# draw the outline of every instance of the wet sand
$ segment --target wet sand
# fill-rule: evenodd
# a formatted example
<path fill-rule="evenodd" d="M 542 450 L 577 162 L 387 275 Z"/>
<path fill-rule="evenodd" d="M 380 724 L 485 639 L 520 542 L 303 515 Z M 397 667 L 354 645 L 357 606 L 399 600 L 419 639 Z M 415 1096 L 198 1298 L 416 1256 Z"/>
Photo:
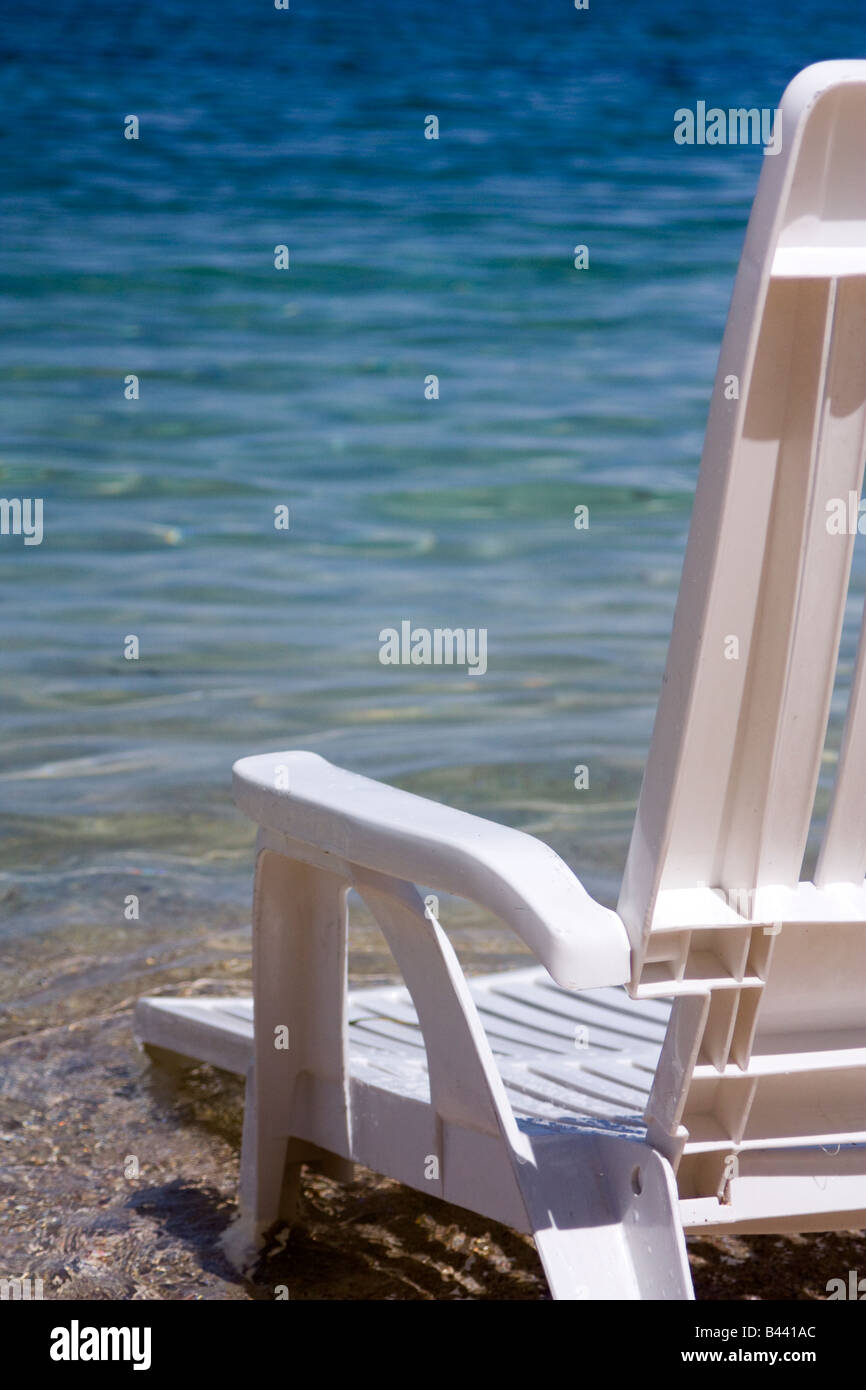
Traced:
<path fill-rule="evenodd" d="M 241 1082 L 204 1065 L 173 1078 L 151 1067 L 132 1039 L 132 1007 L 140 993 L 249 993 L 249 932 L 220 923 L 162 943 L 113 930 L 14 943 L 0 953 L 0 1253 L 0 1275 L 42 1277 L 46 1299 L 260 1300 L 288 1295 L 291 1299 L 547 1299 L 547 1291 L 532 1239 L 364 1171 L 350 1187 L 311 1173 L 305 1179 L 299 1221 L 289 1237 L 278 1231 L 249 1279 L 241 1278 L 222 1257 L 218 1238 L 234 1213 L 242 1120 Z M 828 1280 L 866 1269 L 866 1236 L 862 1233 L 811 1236 L 690 1239 L 689 1248 L 698 1299 L 824 1299 Z M 466 968 L 476 972 L 520 963 L 526 958 L 511 939 L 456 918 L 450 931 Z M 352 981 L 393 979 L 393 967 L 375 930 L 362 920 L 353 928 Z"/>

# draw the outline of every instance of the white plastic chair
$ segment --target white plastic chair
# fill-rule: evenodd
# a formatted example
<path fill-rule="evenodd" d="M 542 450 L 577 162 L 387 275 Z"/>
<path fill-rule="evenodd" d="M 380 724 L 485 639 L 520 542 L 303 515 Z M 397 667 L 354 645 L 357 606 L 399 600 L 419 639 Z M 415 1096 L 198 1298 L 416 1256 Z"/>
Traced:
<path fill-rule="evenodd" d="M 275 1219 L 291 1219 L 302 1162 L 319 1161 L 338 1175 L 356 1162 L 534 1235 L 554 1298 L 692 1298 L 683 1231 L 785 1232 L 866 1226 L 866 643 L 861 640 L 835 788 L 814 883 L 799 881 L 822 754 L 846 597 L 866 447 L 866 61 L 811 66 L 790 84 L 781 103 L 782 151 L 765 157 L 720 357 L 666 673 L 617 913 L 596 904 L 552 849 L 526 835 L 362 778 L 303 751 L 245 758 L 234 769 L 237 804 L 260 825 L 253 916 L 255 1041 L 251 1000 L 148 998 L 137 1005 L 136 1034 L 145 1045 L 216 1064 L 248 1076 L 236 1253 L 251 1252 Z M 475 901 L 511 925 L 541 964 L 465 982 L 451 946 L 415 885 Z M 407 987 L 346 990 L 346 894 L 355 887 L 383 930 Z M 853 531 L 827 522 L 853 493 Z"/>

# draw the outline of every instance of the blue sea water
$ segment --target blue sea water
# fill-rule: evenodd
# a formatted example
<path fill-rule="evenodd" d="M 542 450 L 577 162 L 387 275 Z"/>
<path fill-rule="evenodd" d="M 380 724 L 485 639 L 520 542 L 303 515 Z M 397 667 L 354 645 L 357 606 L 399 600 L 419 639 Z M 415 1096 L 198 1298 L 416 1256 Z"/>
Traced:
<path fill-rule="evenodd" d="M 696 103 L 773 108 L 792 74 L 813 60 L 864 55 L 866 28 L 861 4 L 688 4 L 489 0 L 468 4 L 294 0 L 288 13 L 263 0 L 157 0 L 135 7 L 94 0 L 53 0 L 51 7 L 4 7 L 0 74 L 2 495 L 44 498 L 44 543 L 0 540 L 0 885 L 5 933 L 121 920 L 123 897 L 143 881 L 158 886 L 155 911 L 181 929 L 207 912 L 247 912 L 251 834 L 230 805 L 230 763 L 243 754 L 295 746 L 543 835 L 608 902 L 622 868 L 662 673 L 717 353 L 762 152 L 758 148 L 676 146 L 673 111 Z M 380 665 L 378 632 L 407 619 L 415 625 L 488 629 L 488 672 Z M 576 763 L 590 768 L 589 790 L 573 790 Z M 590 269 L 574 270 L 574 245 L 589 246 Z M 274 530 L 274 507 L 290 507 L 290 530 Z M 589 531 L 573 528 L 576 505 L 590 506 Z M 139 637 L 140 660 L 123 660 L 126 635 Z M 140 400 L 124 399 L 126 375 L 139 376 Z M 273 268 L 278 244 L 290 247 L 290 270 Z M 426 115 L 439 116 L 439 140 L 424 139 Z M 139 140 L 123 138 L 127 115 L 139 116 Z M 428 374 L 440 378 L 439 400 L 424 399 Z"/>

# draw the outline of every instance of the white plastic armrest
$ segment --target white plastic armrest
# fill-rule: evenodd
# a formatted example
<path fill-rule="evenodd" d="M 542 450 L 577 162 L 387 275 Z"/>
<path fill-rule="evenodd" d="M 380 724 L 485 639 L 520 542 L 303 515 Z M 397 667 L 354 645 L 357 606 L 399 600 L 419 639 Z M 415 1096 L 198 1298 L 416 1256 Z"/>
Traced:
<path fill-rule="evenodd" d="M 293 751 L 244 758 L 233 766 L 235 802 L 255 823 L 355 865 L 474 901 L 510 925 L 563 988 L 582 989 L 624 983 L 630 976 L 630 948 L 625 928 L 617 914 L 595 902 L 566 864 L 547 845 L 529 835 L 338 768 L 314 753 Z"/>

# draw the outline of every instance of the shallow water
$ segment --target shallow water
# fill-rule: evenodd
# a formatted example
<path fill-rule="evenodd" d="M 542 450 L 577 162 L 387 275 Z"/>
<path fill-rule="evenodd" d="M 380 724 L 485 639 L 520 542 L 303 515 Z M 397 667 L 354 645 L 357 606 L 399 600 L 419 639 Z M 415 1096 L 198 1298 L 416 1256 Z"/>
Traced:
<path fill-rule="evenodd" d="M 79 947 L 115 929 L 170 943 L 206 921 L 237 925 L 248 913 L 252 833 L 230 806 L 229 765 L 244 753 L 298 747 L 545 836 L 609 902 L 624 861 L 669 633 L 716 355 L 761 155 L 757 149 L 674 146 L 673 110 L 698 100 L 773 107 L 790 75 L 809 61 L 860 53 L 863 19 L 857 6 L 789 4 L 784 15 L 745 4 L 569 8 L 561 3 L 407 7 L 393 0 L 294 8 L 288 15 L 227 0 L 213 8 L 161 0 L 140 9 L 57 0 L 50 8 L 4 16 L 1 382 L 6 430 L 0 465 L 2 494 L 44 497 L 44 543 L 0 542 L 2 754 L 0 758 L 0 889 L 6 938 L 73 933 Z M 488 673 L 380 665 L 378 632 L 407 619 L 416 625 L 488 629 Z M 846 634 L 836 724 L 853 653 L 853 630 Z M 142 920 L 124 924 L 123 900 L 139 892 Z M 141 139 L 122 139 L 126 114 L 139 114 Z M 590 246 L 590 270 L 572 268 L 575 244 Z M 590 767 L 590 789 L 573 790 L 574 764 Z M 274 531 L 276 505 L 291 507 L 290 531 Z M 140 376 L 140 400 L 124 400 L 125 374 Z M 423 140 L 424 117 L 439 115 L 440 140 Z M 273 249 L 290 246 L 291 270 L 274 270 Z M 590 506 L 590 530 L 573 528 L 575 505 Z M 139 636 L 140 661 L 123 660 L 126 635 Z M 440 399 L 424 399 L 424 378 L 439 375 Z"/>

